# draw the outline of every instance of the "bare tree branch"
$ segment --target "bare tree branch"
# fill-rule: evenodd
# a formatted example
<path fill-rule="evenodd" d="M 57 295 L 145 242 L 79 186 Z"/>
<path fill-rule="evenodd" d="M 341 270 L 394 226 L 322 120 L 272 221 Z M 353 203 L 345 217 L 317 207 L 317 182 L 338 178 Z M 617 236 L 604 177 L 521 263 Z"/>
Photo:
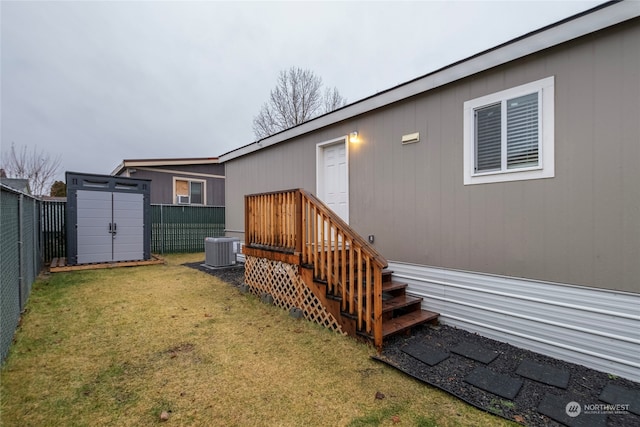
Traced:
<path fill-rule="evenodd" d="M 269 101 L 262 106 L 260 111 L 253 121 L 253 130 L 256 138 L 261 139 L 281 131 L 300 124 L 320 115 L 334 110 L 346 104 L 346 100 L 338 92 L 336 88 L 326 90 L 322 93 L 322 79 L 309 70 L 292 67 L 290 69 L 281 71 L 274 89 L 270 92 Z"/>
<path fill-rule="evenodd" d="M 28 179 L 32 194 L 40 196 L 48 193 L 52 183 L 57 174 L 61 160 L 59 156 L 53 157 L 48 153 L 42 151 L 35 147 L 30 152 L 25 145 L 21 149 L 17 149 L 13 143 L 9 151 L 3 153 L 1 164 L 8 178 L 13 178 Z"/>
<path fill-rule="evenodd" d="M 332 89 L 326 88 L 325 91 L 324 98 L 323 113 L 327 113 L 335 110 L 342 107 L 342 106 L 346 105 L 346 99 L 341 96 L 336 87 Z"/>

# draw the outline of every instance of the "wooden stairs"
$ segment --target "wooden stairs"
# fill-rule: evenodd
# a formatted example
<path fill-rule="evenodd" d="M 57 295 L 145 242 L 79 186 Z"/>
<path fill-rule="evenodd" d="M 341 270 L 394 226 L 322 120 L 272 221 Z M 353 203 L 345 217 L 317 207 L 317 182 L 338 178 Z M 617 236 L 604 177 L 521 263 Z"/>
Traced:
<path fill-rule="evenodd" d="M 383 270 L 383 285 L 382 289 L 383 293 L 383 339 L 396 334 L 409 331 L 412 327 L 429 322 L 433 323 L 437 322 L 439 314 L 431 311 L 424 310 L 420 307 L 424 298 L 418 297 L 414 297 L 406 294 L 407 284 L 392 281 L 392 271 L 388 270 Z"/>
<path fill-rule="evenodd" d="M 406 294 L 407 284 L 393 282 L 391 271 L 387 270 L 388 262 L 378 251 L 317 197 L 303 189 L 293 189 L 245 196 L 245 245 L 242 251 L 257 263 L 259 259 L 282 262 L 295 266 L 296 276 L 302 279 L 306 291 L 310 290 L 322 306 L 322 323 L 326 321 L 325 312 L 330 319 L 331 328 L 339 329 L 350 335 L 370 339 L 378 349 L 382 348 L 384 339 L 392 335 L 404 332 L 420 324 L 437 321 L 438 313 L 422 310 L 422 299 Z M 249 275 L 255 282 L 255 286 L 271 286 L 279 268 L 274 266 L 272 271 L 251 267 Z M 288 299 L 286 291 L 280 298 Z M 295 304 L 306 304 L 303 300 Z"/>
<path fill-rule="evenodd" d="M 393 271 L 385 269 L 381 271 L 382 277 L 382 334 L 383 340 L 391 336 L 402 333 L 410 333 L 411 328 L 427 323 L 437 323 L 439 313 L 421 309 L 423 298 L 411 296 L 406 293 L 408 284 L 394 281 L 392 277 Z M 342 303 L 342 298 L 339 292 L 335 294 L 327 289 L 327 282 L 313 276 L 313 265 L 300 265 L 308 270 L 305 282 L 312 281 L 314 285 L 312 288 L 317 296 L 321 298 L 331 313 L 340 321 L 344 331 L 350 335 L 363 338 L 373 342 L 374 338 L 373 333 L 368 333 L 357 327 L 357 316 L 344 309 Z M 353 298 L 356 305 L 357 305 L 357 298 Z"/>

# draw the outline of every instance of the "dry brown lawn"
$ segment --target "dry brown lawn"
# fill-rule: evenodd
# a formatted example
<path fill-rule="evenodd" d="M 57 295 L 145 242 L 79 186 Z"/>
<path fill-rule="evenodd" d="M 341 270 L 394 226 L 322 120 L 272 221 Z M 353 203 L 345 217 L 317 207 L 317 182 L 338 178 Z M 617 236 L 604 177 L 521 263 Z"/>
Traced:
<path fill-rule="evenodd" d="M 368 345 L 327 330 L 303 320 L 294 320 L 284 310 L 269 306 L 210 275 L 185 267 L 181 263 L 203 260 L 203 253 L 167 257 L 167 265 L 62 273 L 44 277 L 35 284 L 9 357 L 2 368 L 0 421 L 3 426 L 140 426 L 160 424 L 163 410 L 170 416 L 165 425 L 211 426 L 465 426 L 510 425 L 505 421 L 477 410 L 445 394 L 370 359 L 376 351 Z M 384 399 L 375 399 L 377 392 L 384 394 Z"/>

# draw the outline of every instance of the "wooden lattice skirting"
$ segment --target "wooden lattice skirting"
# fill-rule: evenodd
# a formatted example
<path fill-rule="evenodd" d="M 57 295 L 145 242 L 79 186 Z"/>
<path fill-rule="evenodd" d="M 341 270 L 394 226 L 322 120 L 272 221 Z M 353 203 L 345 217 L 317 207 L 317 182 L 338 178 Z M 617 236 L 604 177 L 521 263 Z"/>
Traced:
<path fill-rule="evenodd" d="M 298 266 L 282 262 L 251 256 L 246 256 L 245 265 L 245 281 L 252 293 L 258 296 L 266 293 L 272 296 L 275 305 L 289 311 L 293 307 L 300 309 L 307 320 L 314 322 L 339 333 L 345 334 L 336 318 L 326 309 L 310 288 L 306 286 L 298 270 Z"/>

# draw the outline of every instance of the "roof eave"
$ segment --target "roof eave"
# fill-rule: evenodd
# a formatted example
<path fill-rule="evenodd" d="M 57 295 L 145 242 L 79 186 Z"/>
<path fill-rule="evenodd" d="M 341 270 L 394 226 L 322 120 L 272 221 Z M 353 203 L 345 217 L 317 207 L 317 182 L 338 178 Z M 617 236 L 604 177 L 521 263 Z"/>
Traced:
<path fill-rule="evenodd" d="M 114 176 L 122 172 L 127 168 L 143 167 L 164 166 L 189 165 L 197 165 L 216 164 L 220 163 L 218 157 L 208 157 L 204 158 L 174 158 L 152 159 L 124 159 L 110 174 Z"/>

